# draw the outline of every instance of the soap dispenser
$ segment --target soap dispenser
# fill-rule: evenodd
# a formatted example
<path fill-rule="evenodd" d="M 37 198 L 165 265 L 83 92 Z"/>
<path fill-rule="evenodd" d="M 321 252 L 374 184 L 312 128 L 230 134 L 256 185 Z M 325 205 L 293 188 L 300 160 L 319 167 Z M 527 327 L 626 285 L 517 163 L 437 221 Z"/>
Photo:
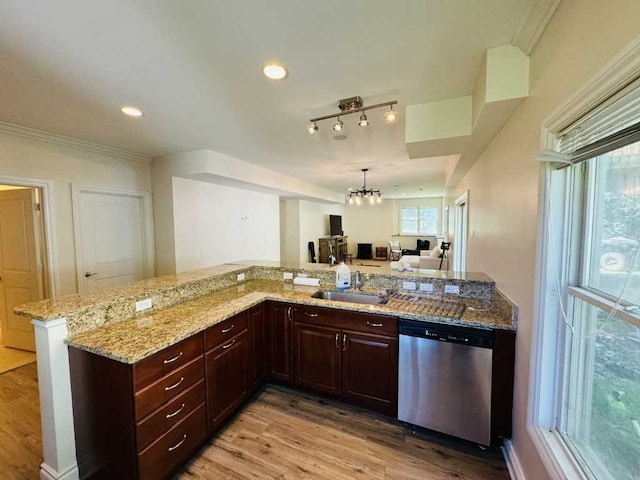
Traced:
<path fill-rule="evenodd" d="M 348 289 L 351 284 L 351 273 L 349 267 L 343 262 L 341 262 L 336 271 L 336 289 L 341 290 Z"/>

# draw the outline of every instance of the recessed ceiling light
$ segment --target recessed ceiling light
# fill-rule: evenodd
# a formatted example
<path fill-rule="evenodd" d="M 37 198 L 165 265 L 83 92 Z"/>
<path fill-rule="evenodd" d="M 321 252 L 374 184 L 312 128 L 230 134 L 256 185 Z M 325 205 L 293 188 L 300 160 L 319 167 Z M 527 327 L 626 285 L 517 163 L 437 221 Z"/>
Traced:
<path fill-rule="evenodd" d="M 143 112 L 139 109 L 135 107 L 131 106 L 124 106 L 120 108 L 121 112 L 129 116 L 134 117 L 139 117 L 143 116 Z"/>
<path fill-rule="evenodd" d="M 287 77 L 288 73 L 287 69 L 281 64 L 273 62 L 263 65 L 262 71 L 265 76 L 270 79 L 278 80 L 283 79 Z"/>

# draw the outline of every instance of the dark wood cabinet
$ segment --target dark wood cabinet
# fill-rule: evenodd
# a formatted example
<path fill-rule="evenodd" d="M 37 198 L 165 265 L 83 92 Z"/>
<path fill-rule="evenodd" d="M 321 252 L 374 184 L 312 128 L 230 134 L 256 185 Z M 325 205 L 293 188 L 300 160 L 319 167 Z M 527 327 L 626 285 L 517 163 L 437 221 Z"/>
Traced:
<path fill-rule="evenodd" d="M 294 306 L 295 384 L 319 392 L 331 394 L 351 403 L 392 416 L 397 414 L 397 388 L 398 351 L 397 318 L 316 307 Z"/>
<path fill-rule="evenodd" d="M 226 341 L 219 344 L 205 354 L 207 399 L 207 413 L 209 432 L 217 430 L 224 422 L 242 403 L 247 398 L 248 374 L 248 335 L 246 329 Z"/>
<path fill-rule="evenodd" d="M 352 402 L 367 408 L 393 416 L 397 415 L 398 359 L 398 341 L 396 337 L 349 331 L 343 332 L 344 342 L 342 357 L 342 396 Z"/>
<path fill-rule="evenodd" d="M 338 262 L 343 261 L 348 250 L 348 236 L 329 236 L 320 238 L 318 242 L 319 246 L 319 263 L 330 263 L 330 255 L 333 255 Z"/>
<path fill-rule="evenodd" d="M 252 391 L 256 389 L 261 385 L 265 378 L 266 372 L 266 357 L 265 353 L 266 339 L 266 324 L 264 303 L 262 303 L 248 310 L 247 317 L 247 323 L 249 346 L 249 365 L 248 363 L 249 390 Z"/>
<path fill-rule="evenodd" d="M 340 394 L 341 374 L 341 333 L 340 329 L 305 324 L 296 322 L 294 326 L 295 362 L 295 384 L 304 385 L 319 391 L 336 395 Z"/>
<path fill-rule="evenodd" d="M 293 307 L 289 304 L 270 302 L 268 306 L 267 345 L 268 373 L 274 379 L 286 382 L 293 382 L 292 328 L 293 320 L 292 314 Z"/>

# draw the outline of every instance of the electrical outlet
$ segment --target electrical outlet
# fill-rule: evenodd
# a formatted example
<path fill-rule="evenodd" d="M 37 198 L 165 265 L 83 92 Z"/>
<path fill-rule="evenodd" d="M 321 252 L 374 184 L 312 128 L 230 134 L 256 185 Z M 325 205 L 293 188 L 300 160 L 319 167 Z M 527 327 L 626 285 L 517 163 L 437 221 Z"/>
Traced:
<path fill-rule="evenodd" d="M 135 305 L 136 311 L 137 312 L 144 310 L 146 310 L 152 308 L 152 300 L 153 299 L 150 298 L 139 301 L 137 301 Z"/>
<path fill-rule="evenodd" d="M 407 281 L 403 281 L 403 287 L 401 287 L 405 290 L 416 290 L 416 282 Z"/>
<path fill-rule="evenodd" d="M 237 281 L 240 282 L 241 282 L 245 280 L 245 274 L 243 273 L 241 273 L 237 275 Z"/>
<path fill-rule="evenodd" d="M 283 276 L 284 280 L 292 280 L 293 278 L 293 273 L 291 272 L 284 272 Z"/>
<path fill-rule="evenodd" d="M 433 292 L 433 284 L 431 283 L 420 283 L 419 286 L 419 291 L 424 292 L 430 293 Z"/>
<path fill-rule="evenodd" d="M 446 284 L 444 289 L 444 293 L 447 294 L 452 294 L 459 295 L 460 291 L 460 287 L 456 285 L 452 285 Z"/>

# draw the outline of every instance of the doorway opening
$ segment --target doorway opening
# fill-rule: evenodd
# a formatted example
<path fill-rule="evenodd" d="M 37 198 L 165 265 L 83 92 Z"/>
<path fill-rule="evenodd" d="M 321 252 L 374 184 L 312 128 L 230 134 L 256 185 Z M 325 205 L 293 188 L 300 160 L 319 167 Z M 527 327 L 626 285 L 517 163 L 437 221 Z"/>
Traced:
<path fill-rule="evenodd" d="M 467 270 L 466 261 L 467 257 L 468 221 L 468 191 L 456 199 L 455 204 L 455 213 L 454 236 L 456 246 L 454 256 L 454 271 L 460 271 L 462 272 Z"/>

